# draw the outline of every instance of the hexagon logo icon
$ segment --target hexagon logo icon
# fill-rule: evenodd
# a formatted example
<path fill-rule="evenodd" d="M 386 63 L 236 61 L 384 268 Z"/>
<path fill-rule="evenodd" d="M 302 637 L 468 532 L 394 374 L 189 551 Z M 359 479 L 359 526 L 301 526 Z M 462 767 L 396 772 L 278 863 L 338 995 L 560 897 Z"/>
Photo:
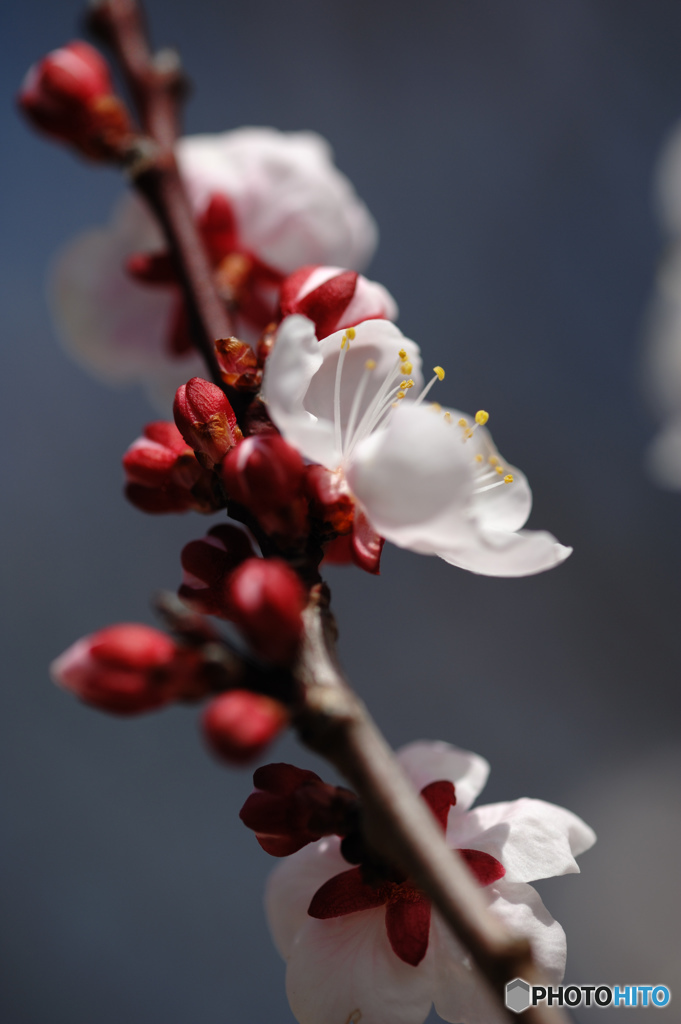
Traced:
<path fill-rule="evenodd" d="M 530 1005 L 530 985 L 520 978 L 516 978 L 507 984 L 506 989 L 505 1002 L 507 1008 L 516 1013 L 524 1012 Z"/>

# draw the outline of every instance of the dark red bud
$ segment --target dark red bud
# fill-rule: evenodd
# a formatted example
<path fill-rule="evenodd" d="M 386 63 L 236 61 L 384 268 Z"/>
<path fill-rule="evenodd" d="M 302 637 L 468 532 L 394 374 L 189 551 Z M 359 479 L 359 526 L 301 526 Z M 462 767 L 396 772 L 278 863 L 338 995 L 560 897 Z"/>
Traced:
<path fill-rule="evenodd" d="M 325 533 L 332 536 L 350 533 L 355 516 L 355 503 L 342 474 L 330 471 L 319 465 L 306 466 L 305 487 L 310 500 L 310 514 L 321 523 Z"/>
<path fill-rule="evenodd" d="M 18 95 L 18 104 L 35 126 L 49 134 L 74 145 L 87 155 L 96 159 L 107 159 L 130 132 L 129 118 L 123 105 L 113 93 L 113 87 L 107 63 L 97 50 L 79 39 L 50 53 L 29 69 Z"/>
<path fill-rule="evenodd" d="M 306 602 L 306 595 L 303 585 L 293 570 L 284 562 L 278 559 L 259 559 L 253 558 L 242 563 L 234 572 L 228 582 L 229 617 L 237 624 L 258 654 L 277 664 L 288 664 L 292 662 L 296 654 L 302 630 L 301 614 Z"/>
<path fill-rule="evenodd" d="M 344 323 L 343 316 L 352 301 L 360 275 L 353 271 L 339 271 L 318 286 L 307 291 L 306 287 L 315 271 L 324 271 L 323 267 L 311 266 L 299 269 L 282 284 L 280 295 L 280 303 L 283 317 L 296 312 L 305 316 L 315 322 L 317 338 L 321 340 L 342 327 L 352 325 Z"/>
<path fill-rule="evenodd" d="M 307 502 L 303 492 L 305 466 L 299 453 L 280 436 L 276 435 L 248 437 L 228 453 L 221 464 L 220 473 L 228 498 L 253 512 L 266 532 L 293 540 L 305 535 L 307 523 Z"/>
<path fill-rule="evenodd" d="M 85 701 L 103 710 L 125 714 L 132 714 L 154 709 L 191 692 L 196 692 L 199 663 L 198 655 L 180 646 L 164 633 L 145 625 L 132 623 L 112 626 L 80 639 L 52 663 L 51 672 L 54 681 Z"/>
<path fill-rule="evenodd" d="M 162 421 L 157 421 L 146 425 L 144 435 L 133 443 L 123 456 L 123 464 L 128 482 L 126 495 L 132 504 L 144 511 L 152 513 L 182 512 L 191 508 L 202 511 L 212 511 L 217 505 L 210 486 L 210 474 L 200 466 L 193 452 L 173 423 Z"/>
<path fill-rule="evenodd" d="M 181 555 L 181 561 L 184 572 L 182 584 L 178 592 L 179 597 L 195 611 L 224 618 L 230 618 L 228 591 L 229 578 L 234 569 L 244 561 L 254 557 L 254 552 L 247 534 L 236 527 L 226 524 L 221 524 L 212 528 L 204 538 L 186 544 Z"/>
<path fill-rule="evenodd" d="M 260 754 L 287 724 L 288 714 L 284 706 L 271 698 L 248 691 L 235 690 L 221 695 L 210 703 L 203 716 L 202 722 L 205 738 L 216 755 L 230 763 L 242 764 L 252 760 Z"/>
<path fill-rule="evenodd" d="M 215 385 L 199 377 L 194 377 L 187 384 L 180 387 L 176 394 L 173 410 L 176 425 L 189 446 L 202 456 L 207 469 L 220 461 L 241 436 L 231 404 L 222 390 Z"/>
<path fill-rule="evenodd" d="M 348 790 L 324 783 L 316 774 L 284 763 L 265 765 L 254 773 L 255 792 L 248 797 L 240 813 L 240 818 L 246 826 L 254 831 L 262 849 L 274 856 L 286 856 L 327 835 L 344 835 L 356 825 L 357 797 Z"/>

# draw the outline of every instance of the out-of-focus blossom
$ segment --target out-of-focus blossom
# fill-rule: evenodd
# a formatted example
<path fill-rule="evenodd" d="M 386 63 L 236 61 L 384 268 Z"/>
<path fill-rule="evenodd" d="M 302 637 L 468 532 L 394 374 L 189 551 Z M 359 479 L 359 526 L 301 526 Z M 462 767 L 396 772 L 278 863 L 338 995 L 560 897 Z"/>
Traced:
<path fill-rule="evenodd" d="M 306 457 L 336 475 L 337 490 L 352 495 L 361 514 L 355 518 L 366 536 L 362 545 L 369 552 L 377 548 L 377 534 L 400 546 L 425 554 L 437 554 L 450 563 L 484 575 L 519 576 L 540 572 L 562 562 L 571 552 L 548 533 L 522 530 L 531 510 L 531 491 L 524 475 L 502 459 L 485 427 L 489 415 L 481 409 L 473 418 L 425 400 L 434 384 L 445 376 L 442 367 L 435 367 L 433 379 L 423 389 L 419 348 L 387 320 L 370 320 L 318 342 L 312 321 L 297 314 L 283 320 L 265 368 L 262 394 L 270 415 L 286 440 Z"/>
<path fill-rule="evenodd" d="M 278 701 L 263 695 L 244 690 L 233 690 L 214 699 L 207 707 L 202 718 L 203 731 L 209 745 L 216 755 L 231 764 L 245 764 L 259 756 L 283 729 L 289 719 L 286 708 Z"/>
<path fill-rule="evenodd" d="M 218 135 L 189 137 L 178 142 L 177 154 L 183 178 L 215 271 L 217 284 L 236 321 L 236 332 L 243 341 L 253 342 L 278 309 L 278 287 L 283 278 L 304 264 L 337 264 L 360 270 L 372 255 L 377 237 L 375 223 L 345 176 L 335 168 L 328 143 L 312 132 L 282 133 L 270 128 L 246 128 Z M 52 282 L 53 308 L 60 334 L 74 355 L 101 378 L 119 383 L 148 382 L 157 402 L 167 402 L 181 382 L 201 370 L 201 362 L 188 345 L 186 325 L 173 268 L 157 225 L 138 199 L 128 195 L 118 207 L 109 226 L 84 233 L 66 246 L 55 263 Z"/>
<path fill-rule="evenodd" d="M 287 962 L 287 992 L 294 1013 L 300 1024 L 327 1024 L 331 1020 L 361 1020 L 363 1024 L 422 1024 L 433 1002 L 440 1017 L 456 1024 L 500 1024 L 507 1019 L 472 970 L 468 957 L 430 903 L 404 876 L 392 879 L 365 872 L 362 866 L 350 867 L 342 855 L 339 837 L 327 837 L 294 853 L 276 868 L 267 884 L 266 905 L 275 944 Z M 459 850 L 479 883 L 490 910 L 512 930 L 529 938 L 538 966 L 552 985 L 561 981 L 565 962 L 565 936 L 559 924 L 552 919 L 529 881 L 579 871 L 574 858 L 594 844 L 593 831 L 571 812 L 541 801 L 527 799 L 469 809 L 486 782 L 489 765 L 481 758 L 443 743 L 414 743 L 399 751 L 400 763 L 445 830 L 449 847 Z"/>
<path fill-rule="evenodd" d="M 662 422 L 662 426 L 649 451 L 648 463 L 652 476 L 660 485 L 673 489 L 681 489 L 681 127 L 677 127 L 668 142 L 660 161 L 658 171 L 657 196 L 660 219 L 668 238 L 667 250 L 658 271 L 655 293 L 649 311 L 647 327 L 648 342 L 647 361 L 648 386 L 653 407 Z"/>
<path fill-rule="evenodd" d="M 354 326 L 365 320 L 383 318 L 393 321 L 397 319 L 398 313 L 397 305 L 388 291 L 381 284 L 369 280 L 356 272 L 337 267 L 321 266 L 306 266 L 296 271 L 281 285 L 280 304 L 282 315 L 286 316 L 296 313 L 306 316 L 314 322 L 316 337 L 321 340 L 333 332 Z"/>
<path fill-rule="evenodd" d="M 35 126 L 50 135 L 74 146 L 83 154 L 94 159 L 111 159 L 118 146 L 130 133 L 130 124 L 125 108 L 114 92 L 108 65 L 99 52 L 84 41 L 77 40 L 51 52 L 30 68 L 26 75 L 17 98 L 18 106 Z"/>
<path fill-rule="evenodd" d="M 55 660 L 49 668 L 54 681 L 87 703 L 106 711 L 122 714 L 133 714 L 155 709 L 179 698 L 197 696 L 204 690 L 200 676 L 200 658 L 194 651 L 182 647 L 164 633 L 142 624 L 127 623 L 112 626 L 80 639 Z"/>

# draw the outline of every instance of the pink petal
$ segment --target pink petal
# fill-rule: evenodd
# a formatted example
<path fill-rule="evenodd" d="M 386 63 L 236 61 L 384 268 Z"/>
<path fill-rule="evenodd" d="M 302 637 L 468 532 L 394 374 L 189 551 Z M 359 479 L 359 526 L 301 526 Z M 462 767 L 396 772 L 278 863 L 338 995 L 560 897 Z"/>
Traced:
<path fill-rule="evenodd" d="M 474 875 L 481 886 L 487 886 L 499 880 L 505 876 L 506 872 L 505 868 L 497 859 L 490 855 L 480 851 L 469 849 L 459 849 L 458 852 Z"/>
<path fill-rule="evenodd" d="M 426 897 L 417 894 L 415 899 L 397 900 L 388 904 L 386 911 L 386 926 L 388 938 L 393 951 L 402 961 L 415 967 L 423 960 L 428 947 L 431 912 L 431 903 Z"/>
<path fill-rule="evenodd" d="M 384 905 L 387 896 L 380 889 L 366 884 L 362 878 L 362 868 L 356 867 L 335 876 L 320 887 L 314 895 L 308 909 L 308 913 L 311 917 L 323 920 L 346 915 L 353 912 L 377 908 Z"/>

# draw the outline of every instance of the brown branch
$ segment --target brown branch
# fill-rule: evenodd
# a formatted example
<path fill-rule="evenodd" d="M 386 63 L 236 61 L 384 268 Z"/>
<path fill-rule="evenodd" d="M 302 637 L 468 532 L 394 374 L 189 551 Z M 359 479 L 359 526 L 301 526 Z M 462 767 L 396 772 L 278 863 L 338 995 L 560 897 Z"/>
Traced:
<path fill-rule="evenodd" d="M 149 47 L 142 13 L 136 0 L 100 0 L 93 9 L 90 20 L 95 31 L 104 38 L 119 60 L 137 108 L 142 127 L 149 137 L 136 140 L 127 157 L 128 172 L 134 186 L 143 197 L 157 218 L 176 266 L 187 307 L 192 338 L 205 361 L 214 383 L 226 390 L 215 354 L 214 341 L 232 335 L 232 324 L 214 284 L 212 269 L 197 227 L 179 172 L 173 149 L 177 136 L 178 114 L 183 80 L 177 59 L 173 64 L 166 50 L 154 58 Z"/>
<path fill-rule="evenodd" d="M 312 588 L 312 600 L 305 613 L 305 635 L 297 671 L 303 704 L 295 721 L 302 741 L 335 765 L 352 784 L 363 801 L 367 842 L 380 854 L 404 870 L 426 894 L 460 940 L 503 1003 L 505 983 L 519 975 L 532 985 L 541 981 L 528 941 L 512 935 L 487 909 L 478 888 L 463 863 L 449 850 L 437 825 L 400 768 L 398 762 L 361 702 L 343 679 L 334 658 L 335 629 L 324 587 L 318 584 Z M 129 172 L 134 184 L 157 217 L 176 262 L 190 316 L 193 338 L 209 367 L 215 384 L 224 387 L 215 356 L 214 341 L 232 334 L 228 316 L 214 286 L 212 271 L 180 178 L 173 151 L 178 125 L 179 66 L 152 56 L 137 0 L 98 0 L 93 15 L 96 30 L 103 35 L 119 59 L 148 139 L 142 139 L 130 154 Z M 530 1007 L 523 1019 L 526 1024 L 560 1024 L 568 1018 L 557 1008 Z"/>
<path fill-rule="evenodd" d="M 487 909 L 479 889 L 462 860 L 450 851 L 436 822 L 404 774 L 395 757 L 367 711 L 342 677 L 334 656 L 335 625 L 328 608 L 328 596 L 324 587 L 315 587 L 305 614 L 305 636 L 296 675 L 303 689 L 303 706 L 295 720 L 302 742 L 336 766 L 359 794 L 364 808 L 363 825 L 366 839 L 378 854 L 406 872 L 428 897 L 471 955 L 475 963 L 503 1003 L 506 983 L 520 976 L 531 985 L 543 983 L 528 941 L 511 934 Z M 528 1009 L 522 1019 L 530 1024 L 563 1024 L 569 1019 L 557 1008 L 536 1007 Z M 518 1018 L 508 1011 L 510 1019 Z"/>

